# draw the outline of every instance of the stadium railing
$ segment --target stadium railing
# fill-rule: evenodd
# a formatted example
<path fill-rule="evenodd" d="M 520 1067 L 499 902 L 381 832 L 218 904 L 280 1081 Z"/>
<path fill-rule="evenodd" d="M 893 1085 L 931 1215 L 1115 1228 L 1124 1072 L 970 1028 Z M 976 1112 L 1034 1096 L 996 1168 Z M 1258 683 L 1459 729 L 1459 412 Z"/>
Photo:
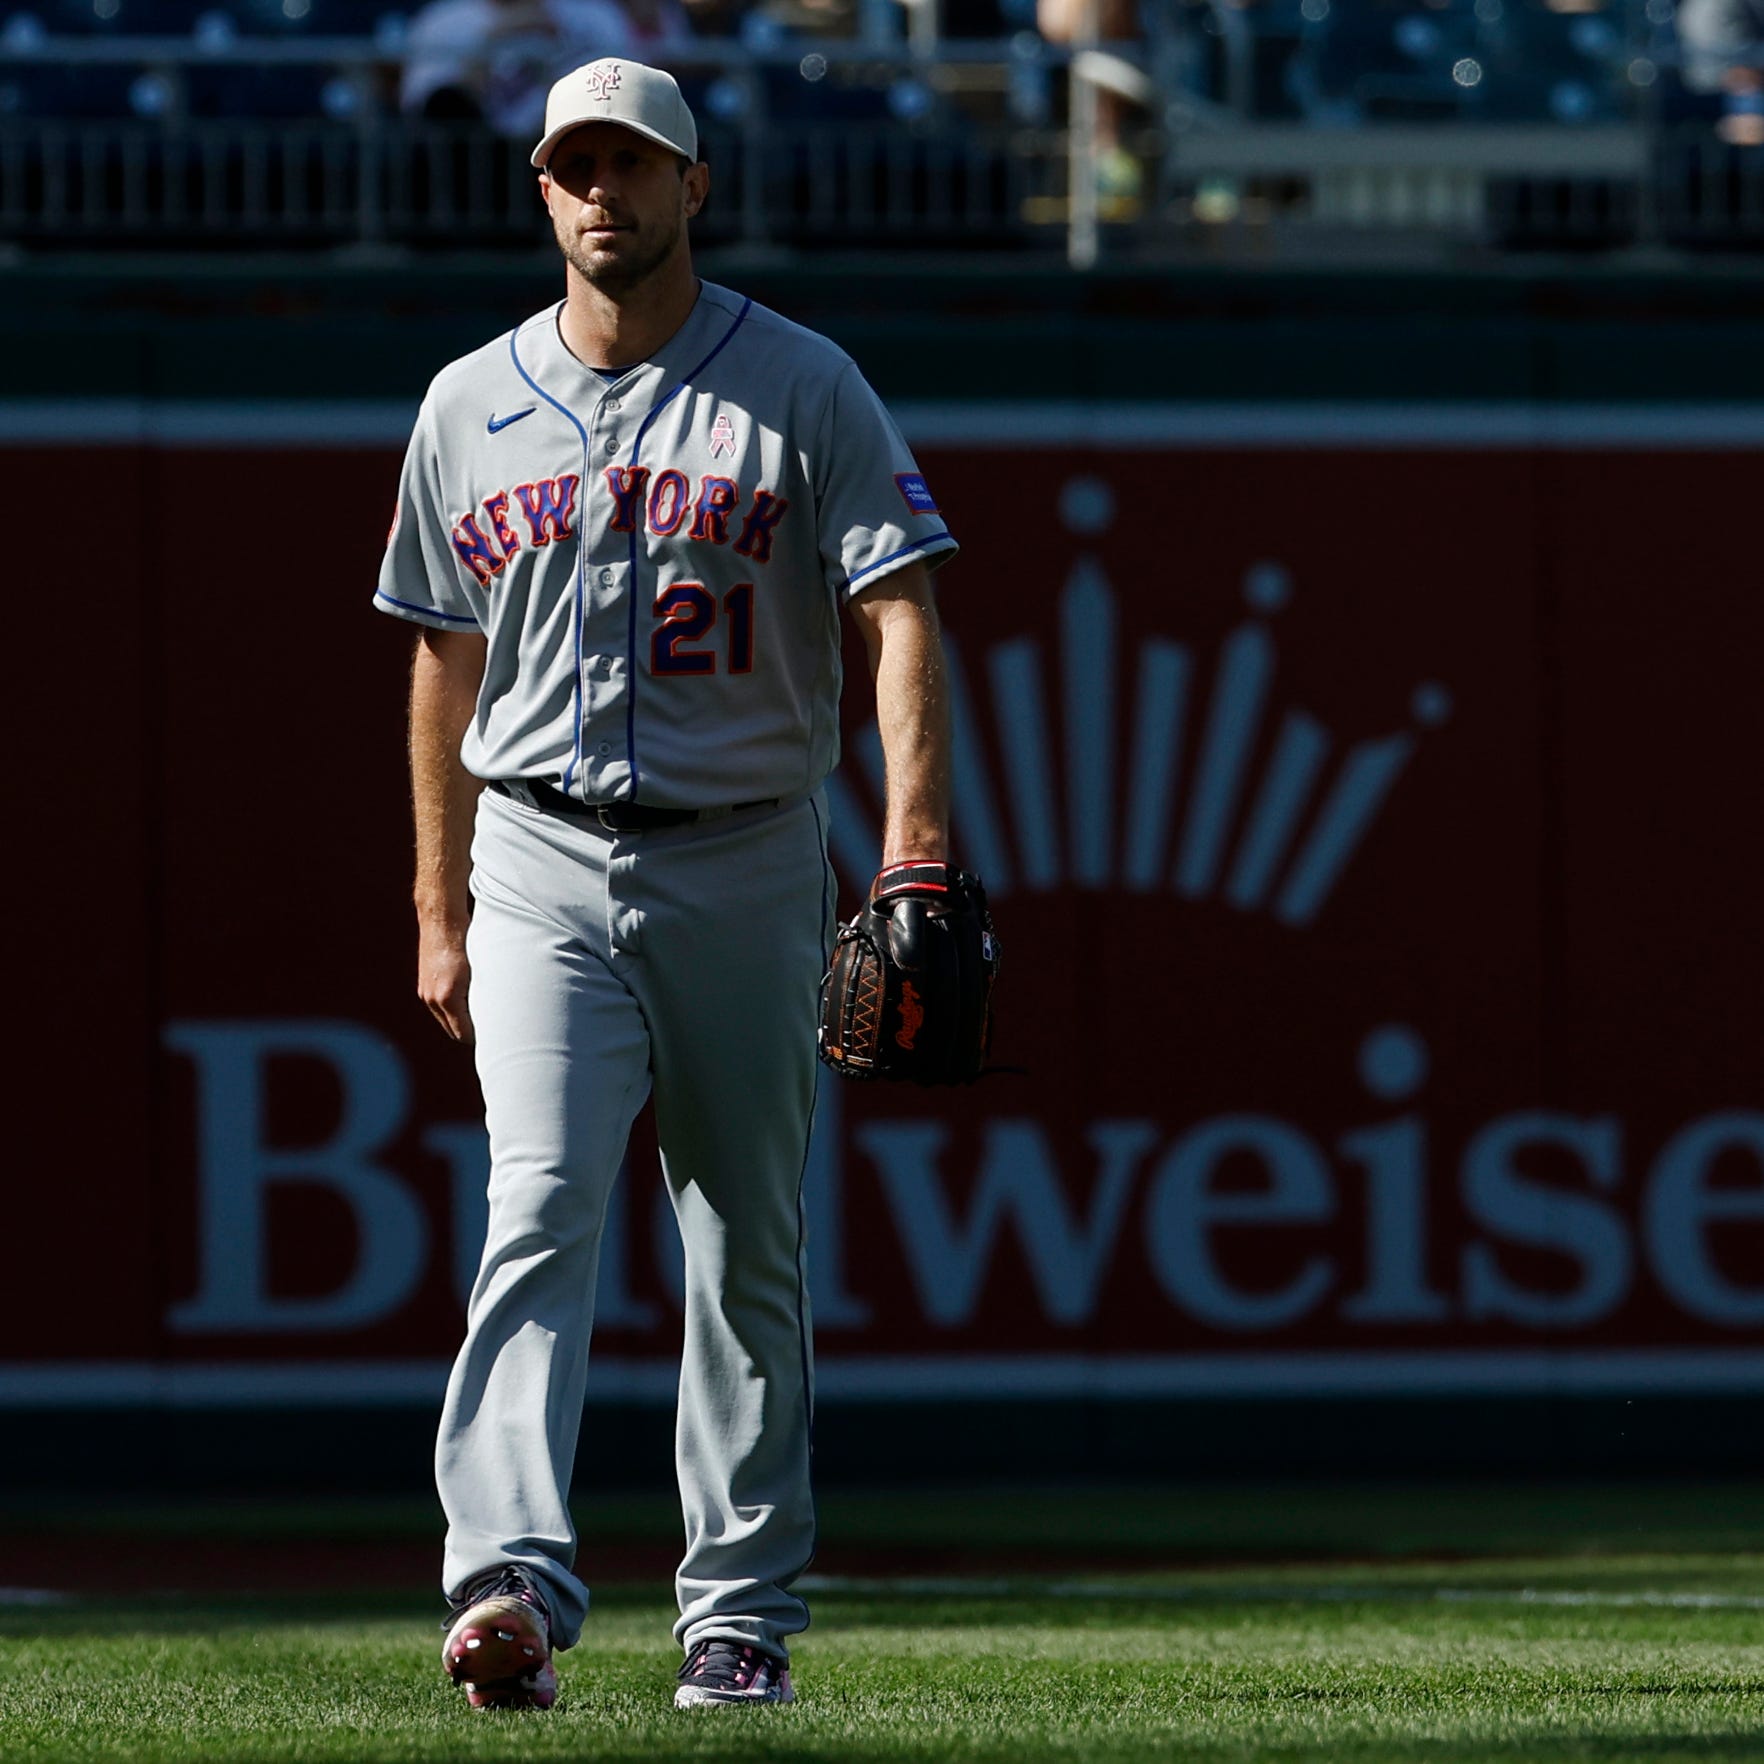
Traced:
<path fill-rule="evenodd" d="M 1051 45 L 1031 31 L 981 41 L 801 42 L 765 49 L 713 40 L 671 60 L 693 91 L 716 184 L 699 232 L 706 242 L 759 249 L 828 246 L 1059 251 L 1081 267 L 1107 251 L 1158 254 L 1279 240 L 1490 242 L 1498 244 L 1753 243 L 1764 239 L 1764 153 L 1721 144 L 1703 123 L 1668 118 L 1653 91 L 1672 54 L 1655 43 L 1645 78 L 1621 41 L 1608 58 L 1630 76 L 1612 108 L 1574 123 L 1459 111 L 1431 118 L 1375 110 L 1376 79 L 1351 81 L 1357 117 L 1260 115 L 1243 43 L 1222 32 L 1215 72 L 1195 78 L 1190 33 L 1175 25 L 1131 43 Z M 16 42 L 0 30 L 0 92 L 27 90 L 32 101 L 0 110 L 0 236 L 20 249 L 301 247 L 363 252 L 545 249 L 547 235 L 523 149 L 481 125 L 406 118 L 394 108 L 398 56 L 368 38 L 235 39 L 201 46 L 186 37 L 46 37 Z M 1137 187 L 1109 190 L 1099 176 L 1099 115 L 1106 91 L 1128 98 L 1140 123 L 1125 135 Z M 291 114 L 205 114 L 204 93 L 216 77 L 259 79 Z"/>

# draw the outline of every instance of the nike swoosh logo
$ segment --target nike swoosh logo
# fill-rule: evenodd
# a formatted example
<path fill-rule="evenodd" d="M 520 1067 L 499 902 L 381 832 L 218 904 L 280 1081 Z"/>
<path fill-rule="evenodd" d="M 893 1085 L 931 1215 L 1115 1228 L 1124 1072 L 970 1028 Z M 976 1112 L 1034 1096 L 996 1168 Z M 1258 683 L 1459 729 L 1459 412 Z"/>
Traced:
<path fill-rule="evenodd" d="M 487 421 L 487 432 L 493 434 L 533 413 L 537 407 L 528 407 L 507 417 L 499 418 L 492 414 Z"/>

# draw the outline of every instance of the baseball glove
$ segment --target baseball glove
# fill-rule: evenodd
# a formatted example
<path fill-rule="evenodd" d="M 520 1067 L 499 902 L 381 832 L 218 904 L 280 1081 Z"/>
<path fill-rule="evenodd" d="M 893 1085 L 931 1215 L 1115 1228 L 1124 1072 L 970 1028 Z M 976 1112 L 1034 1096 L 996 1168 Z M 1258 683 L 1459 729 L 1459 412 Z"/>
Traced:
<path fill-rule="evenodd" d="M 911 1080 L 924 1085 L 970 1083 L 983 1071 L 991 1030 L 991 995 L 999 964 L 999 951 L 980 878 L 941 862 L 915 861 L 888 866 L 874 878 L 866 905 L 839 933 L 831 964 L 821 986 L 820 1059 L 846 1077 Z"/>

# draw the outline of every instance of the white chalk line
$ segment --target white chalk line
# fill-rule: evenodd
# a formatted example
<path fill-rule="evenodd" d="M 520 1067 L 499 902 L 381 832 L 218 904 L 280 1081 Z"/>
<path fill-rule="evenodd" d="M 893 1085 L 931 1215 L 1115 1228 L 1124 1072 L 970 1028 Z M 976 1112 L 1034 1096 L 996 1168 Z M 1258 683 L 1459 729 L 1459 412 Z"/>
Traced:
<path fill-rule="evenodd" d="M 1037 1596 L 1087 1601 L 1269 1604 L 1425 1603 L 1502 1604 L 1576 1608 L 1654 1608 L 1696 1610 L 1764 1610 L 1764 1596 L 1646 1589 L 1626 1592 L 1571 1589 L 1376 1586 L 1369 1584 L 1296 1585 L 1174 1585 L 1123 1581 L 1039 1581 L 1032 1578 L 866 1577 L 809 1574 L 793 1583 L 804 1592 L 868 1596 L 1006 1598 Z M 0 1609 L 42 1608 L 74 1604 L 74 1595 L 53 1589 L 0 1586 Z"/>
<path fill-rule="evenodd" d="M 804 1591 L 830 1594 L 992 1598 L 1034 1596 L 1079 1600 L 1211 1603 L 1493 1603 L 1563 1607 L 1764 1610 L 1764 1595 L 1659 1590 L 1615 1591 L 1530 1588 L 1475 1588 L 1419 1585 L 1411 1587 L 1353 1583 L 1285 1586 L 1274 1584 L 1239 1585 L 1140 1583 L 1129 1581 L 1047 1581 L 1030 1578 L 862 1577 L 810 1574 L 794 1583 Z"/>
<path fill-rule="evenodd" d="M 1509 1591 L 1441 1588 L 1433 1590 L 1434 1599 L 1453 1602 L 1510 1602 L 1554 1606 L 1585 1606 L 1609 1608 L 1654 1607 L 1677 1609 L 1764 1610 L 1764 1596 L 1715 1593 L 1640 1591 L 1630 1593 L 1527 1588 Z"/>

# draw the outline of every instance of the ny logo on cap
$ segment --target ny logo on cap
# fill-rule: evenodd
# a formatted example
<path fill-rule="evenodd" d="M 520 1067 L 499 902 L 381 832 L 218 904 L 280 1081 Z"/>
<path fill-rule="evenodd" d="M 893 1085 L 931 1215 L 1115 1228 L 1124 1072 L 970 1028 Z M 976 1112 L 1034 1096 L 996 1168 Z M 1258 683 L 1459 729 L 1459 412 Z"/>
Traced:
<path fill-rule="evenodd" d="M 604 66 L 597 66 L 587 71 L 585 78 L 589 96 L 595 99 L 605 101 L 620 85 L 620 66 L 616 63 Z"/>

